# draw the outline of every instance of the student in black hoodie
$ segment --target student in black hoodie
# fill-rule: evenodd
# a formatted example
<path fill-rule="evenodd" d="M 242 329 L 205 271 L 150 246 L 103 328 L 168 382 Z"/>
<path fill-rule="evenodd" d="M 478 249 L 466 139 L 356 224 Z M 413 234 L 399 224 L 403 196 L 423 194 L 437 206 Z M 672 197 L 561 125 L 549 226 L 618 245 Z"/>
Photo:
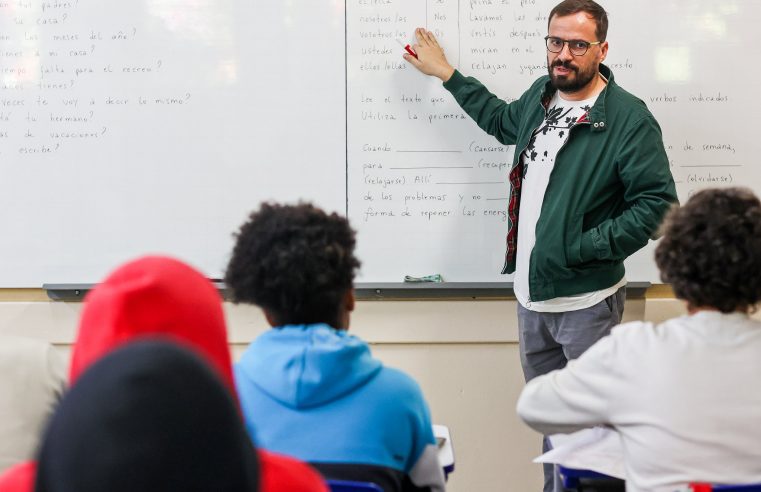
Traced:
<path fill-rule="evenodd" d="M 162 492 L 166 491 L 201 492 L 246 492 L 258 490 L 259 468 L 255 453 L 243 427 L 235 404 L 229 392 L 206 364 L 189 351 L 163 342 L 145 341 L 130 344 L 103 358 L 84 373 L 63 400 L 46 433 L 39 458 L 35 491 L 40 492 Z"/>

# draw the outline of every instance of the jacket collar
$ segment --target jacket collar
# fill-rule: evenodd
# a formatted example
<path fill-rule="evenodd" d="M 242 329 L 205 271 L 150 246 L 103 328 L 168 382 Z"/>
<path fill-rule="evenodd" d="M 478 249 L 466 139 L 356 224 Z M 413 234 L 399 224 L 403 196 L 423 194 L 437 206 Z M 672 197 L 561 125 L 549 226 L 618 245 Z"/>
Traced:
<path fill-rule="evenodd" d="M 598 97 L 590 112 L 583 116 L 579 121 L 581 123 L 589 123 L 593 132 L 604 131 L 607 125 L 606 114 L 606 102 L 609 89 L 615 85 L 613 73 L 610 68 L 603 64 L 600 64 L 599 71 L 602 76 L 607 80 L 607 84 Z M 548 78 L 541 98 L 542 106 L 546 108 L 549 102 L 555 94 L 556 90 L 552 85 Z"/>

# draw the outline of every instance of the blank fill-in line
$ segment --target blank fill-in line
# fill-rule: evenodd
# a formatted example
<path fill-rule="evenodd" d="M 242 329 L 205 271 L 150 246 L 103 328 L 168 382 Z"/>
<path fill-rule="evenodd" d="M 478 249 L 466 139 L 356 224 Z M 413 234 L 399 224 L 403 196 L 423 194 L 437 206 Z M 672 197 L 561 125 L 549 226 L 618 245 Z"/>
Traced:
<path fill-rule="evenodd" d="M 438 182 L 435 184 L 440 185 L 477 185 L 498 184 L 502 185 L 505 184 L 501 181 L 497 181 L 495 182 Z"/>
<path fill-rule="evenodd" d="M 403 170 L 408 169 L 412 170 L 421 169 L 473 169 L 475 166 L 412 166 L 408 167 L 394 167 L 388 168 L 394 170 Z"/>
<path fill-rule="evenodd" d="M 686 168 L 712 168 L 731 167 L 742 167 L 742 165 L 717 165 L 713 164 L 715 165 L 682 165 L 679 167 Z"/>
<path fill-rule="evenodd" d="M 396 152 L 401 153 L 462 153 L 462 151 L 460 150 L 396 150 Z"/>
<path fill-rule="evenodd" d="M 503 201 L 509 199 L 506 197 L 502 198 L 486 198 L 487 201 Z"/>

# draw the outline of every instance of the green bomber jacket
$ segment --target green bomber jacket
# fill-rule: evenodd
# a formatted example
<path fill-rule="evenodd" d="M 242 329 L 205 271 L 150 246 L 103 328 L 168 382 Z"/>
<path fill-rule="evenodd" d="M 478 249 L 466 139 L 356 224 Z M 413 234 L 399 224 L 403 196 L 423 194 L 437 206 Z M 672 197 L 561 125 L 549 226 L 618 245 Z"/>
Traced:
<path fill-rule="evenodd" d="M 616 284 L 624 275 L 624 260 L 642 247 L 656 234 L 663 216 L 672 203 L 677 203 L 677 196 L 659 125 L 643 102 L 617 85 L 610 69 L 601 63 L 599 72 L 609 81 L 590 111 L 571 128 L 567 142 L 557 155 L 545 194 L 536 228 L 536 241 L 529 260 L 529 285 L 531 301 L 537 301 L 601 290 Z M 547 76 L 540 77 L 518 100 L 508 103 L 491 93 L 477 80 L 456 71 L 443 86 L 451 92 L 462 109 L 473 118 L 479 127 L 505 145 L 516 145 L 510 171 L 510 190 L 506 258 L 502 273 L 513 273 L 515 269 L 521 181 L 524 174 L 521 154 L 529 144 L 532 134 L 544 119 L 546 108 L 555 91 Z"/>

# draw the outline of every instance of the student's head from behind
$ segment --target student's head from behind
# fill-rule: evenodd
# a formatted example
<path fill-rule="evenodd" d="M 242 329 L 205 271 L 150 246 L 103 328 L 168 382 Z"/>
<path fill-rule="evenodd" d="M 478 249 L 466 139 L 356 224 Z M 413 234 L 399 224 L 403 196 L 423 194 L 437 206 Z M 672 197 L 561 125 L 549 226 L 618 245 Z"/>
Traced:
<path fill-rule="evenodd" d="M 237 241 L 226 271 L 225 282 L 235 302 L 252 303 L 262 308 L 272 326 L 324 323 L 338 329 L 348 329 L 350 311 L 354 308 L 353 280 L 360 263 L 354 254 L 355 234 L 346 219 L 334 213 L 329 214 L 310 204 L 286 205 L 264 203 L 258 211 L 253 212 L 237 233 Z"/>
<path fill-rule="evenodd" d="M 62 401 L 47 429 L 40 452 L 35 490 L 39 492 L 225 491 L 234 492 L 257 491 L 259 479 L 258 462 L 253 448 L 240 419 L 236 403 L 214 370 L 192 352 L 174 344 L 156 341 L 141 341 L 128 344 L 104 357 L 85 371 Z"/>
<path fill-rule="evenodd" d="M 752 309 L 761 298 L 761 202 L 750 190 L 743 188 L 705 189 L 693 195 L 685 205 L 673 208 L 666 217 L 662 228 L 663 237 L 656 250 L 655 257 L 663 281 L 671 284 L 677 297 L 686 301 L 691 309 L 716 309 L 722 312 L 745 311 Z"/>
<path fill-rule="evenodd" d="M 195 269 L 176 259 L 158 256 L 146 256 L 126 263 L 111 273 L 87 295 L 80 321 L 78 335 L 74 346 L 69 376 L 72 382 L 93 363 L 120 345 L 142 337 L 164 336 L 186 345 L 211 363 L 231 390 L 235 391 L 221 297 L 211 282 Z"/>

